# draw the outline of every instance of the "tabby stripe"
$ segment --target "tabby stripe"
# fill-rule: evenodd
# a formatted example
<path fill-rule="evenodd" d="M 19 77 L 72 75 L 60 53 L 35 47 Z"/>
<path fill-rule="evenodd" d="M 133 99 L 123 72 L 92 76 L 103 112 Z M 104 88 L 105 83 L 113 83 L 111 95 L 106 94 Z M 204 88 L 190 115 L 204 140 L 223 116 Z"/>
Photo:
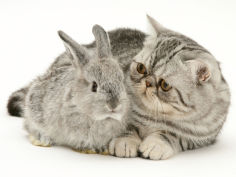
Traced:
<path fill-rule="evenodd" d="M 161 133 L 162 134 L 158 134 L 163 137 L 162 138 L 166 141 L 171 145 L 172 145 L 171 141 L 169 139 L 166 135 Z"/>
<path fill-rule="evenodd" d="M 171 55 L 169 57 L 168 61 L 165 63 L 168 63 L 175 55 L 181 51 L 183 51 L 184 46 L 183 48 L 182 46 L 182 48 L 176 51 Z"/>
<path fill-rule="evenodd" d="M 187 150 L 191 150 L 190 147 L 190 141 L 187 141 Z"/>
<path fill-rule="evenodd" d="M 177 138 L 177 135 L 176 134 L 172 132 L 168 132 L 169 134 L 170 135 L 175 138 Z"/>
<path fill-rule="evenodd" d="M 202 51 L 208 53 L 210 53 L 208 51 L 200 48 L 194 48 L 183 46 L 185 47 L 183 47 L 180 49 L 176 51 L 171 55 L 169 57 L 166 61 L 166 62 L 158 66 L 159 68 L 163 66 L 164 65 L 165 65 L 169 62 L 170 62 L 172 58 L 180 52 L 186 50 L 190 51 L 197 50 Z M 157 59 L 154 66 L 153 64 L 153 69 L 157 63 Z"/>
<path fill-rule="evenodd" d="M 184 150 L 185 152 L 184 146 L 183 148 L 182 140 L 183 139 L 179 138 L 179 144 L 183 152 Z"/>
<path fill-rule="evenodd" d="M 193 106 L 188 105 L 184 100 L 182 95 L 180 91 L 177 89 L 175 89 L 180 99 L 180 100 L 184 106 L 193 108 Z"/>
<path fill-rule="evenodd" d="M 173 53 L 173 54 L 169 56 L 169 57 L 166 61 L 166 62 L 158 66 L 159 68 L 163 66 L 164 65 L 165 65 L 170 61 L 171 61 L 172 58 L 178 53 L 182 51 L 183 51 L 184 46 L 178 50 L 174 52 Z M 156 59 L 155 65 L 154 63 L 153 68 L 156 67 L 157 61 Z M 182 44 L 180 43 L 179 45 L 175 47 L 175 49 Z M 173 50 L 174 50 L 174 49 L 173 48 Z"/>
<path fill-rule="evenodd" d="M 180 127 L 174 123 L 167 120 L 162 120 L 154 119 L 148 116 L 144 115 L 141 114 L 134 110 L 132 110 L 133 113 L 142 118 L 144 118 L 149 121 L 151 121 L 155 123 L 164 124 L 165 128 L 166 126 L 173 129 L 174 129 L 180 133 L 181 134 L 190 135 L 196 138 L 206 138 L 206 136 L 211 136 L 217 133 L 215 132 L 222 127 L 222 124 L 221 124 L 212 130 L 208 132 L 196 132 L 191 129 L 190 129 L 187 127 Z M 145 125 L 136 119 L 133 119 L 137 122 L 143 125 L 143 126 L 147 126 Z"/>
<path fill-rule="evenodd" d="M 143 126 L 147 126 L 145 124 L 137 119 L 134 118 L 133 120 L 137 123 Z"/>
<path fill-rule="evenodd" d="M 178 108 L 178 107 L 172 104 L 171 105 L 172 107 L 178 111 L 181 112 L 185 113 L 186 111 L 183 110 Z"/>
<path fill-rule="evenodd" d="M 153 69 L 156 64 L 158 60 L 157 57 L 153 57 L 152 55 L 152 60 L 150 62 L 151 66 L 152 66 Z M 157 45 L 155 46 L 156 50 L 160 45 L 162 42 L 163 41 L 158 41 Z M 156 51 L 155 50 L 155 52 L 156 52 Z M 151 63 L 152 63 L 153 64 L 151 64 Z"/>
<path fill-rule="evenodd" d="M 127 130 L 130 131 L 136 131 L 137 133 L 138 134 L 139 134 L 139 130 L 138 127 L 134 126 L 136 125 L 130 124 L 127 126 Z M 126 133 L 126 135 L 130 135 L 130 133 Z"/>
<path fill-rule="evenodd" d="M 196 148 L 195 147 L 194 142 L 190 141 L 188 141 L 188 150 L 192 150 Z"/>

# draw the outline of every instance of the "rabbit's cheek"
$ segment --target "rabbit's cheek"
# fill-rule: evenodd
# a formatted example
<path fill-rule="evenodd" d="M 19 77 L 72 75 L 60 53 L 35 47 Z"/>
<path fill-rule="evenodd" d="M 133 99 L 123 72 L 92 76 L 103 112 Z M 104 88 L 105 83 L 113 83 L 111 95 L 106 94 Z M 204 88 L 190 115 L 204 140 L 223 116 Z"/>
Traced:
<path fill-rule="evenodd" d="M 109 117 L 109 116 L 102 114 L 98 115 L 94 115 L 94 118 L 96 121 L 103 120 Z"/>

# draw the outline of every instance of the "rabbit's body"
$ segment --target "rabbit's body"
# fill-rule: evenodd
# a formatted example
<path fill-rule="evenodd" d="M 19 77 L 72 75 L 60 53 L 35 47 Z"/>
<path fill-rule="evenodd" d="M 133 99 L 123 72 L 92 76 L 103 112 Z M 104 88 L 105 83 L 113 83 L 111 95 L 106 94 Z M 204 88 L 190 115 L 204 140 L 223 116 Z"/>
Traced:
<path fill-rule="evenodd" d="M 67 145 L 77 149 L 96 149 L 102 150 L 111 137 L 118 135 L 122 129 L 122 124 L 118 121 L 110 118 L 103 120 L 97 121 L 93 118 L 88 116 L 87 112 L 89 112 L 90 106 L 85 107 L 82 100 L 86 100 L 86 96 L 81 91 L 83 83 L 78 82 L 74 77 L 76 70 L 71 67 L 58 68 L 56 73 L 47 73 L 47 75 L 40 77 L 33 82 L 27 95 L 26 100 L 25 118 L 26 116 L 25 126 L 31 136 L 33 136 L 43 144 L 48 145 L 52 144 L 63 145 Z M 78 98 L 81 100 L 78 102 Z"/>
<path fill-rule="evenodd" d="M 67 60 L 72 61 L 72 65 L 63 66 L 48 70 L 47 73 L 32 82 L 26 95 L 24 112 L 25 122 L 25 129 L 29 132 L 32 143 L 36 145 L 48 146 L 53 144 L 60 145 L 65 145 L 80 150 L 87 149 L 99 152 L 105 151 L 110 140 L 114 137 L 124 132 L 124 126 L 121 119 L 124 118 L 128 109 L 128 101 L 123 82 L 123 74 L 117 62 L 112 59 L 107 36 L 101 27 L 95 26 L 94 33 L 97 43 L 97 51 L 89 52 L 83 47 L 79 45 L 65 34 L 61 32 L 59 34 L 64 42 L 67 49 L 67 53 L 63 54 L 63 60 Z"/>

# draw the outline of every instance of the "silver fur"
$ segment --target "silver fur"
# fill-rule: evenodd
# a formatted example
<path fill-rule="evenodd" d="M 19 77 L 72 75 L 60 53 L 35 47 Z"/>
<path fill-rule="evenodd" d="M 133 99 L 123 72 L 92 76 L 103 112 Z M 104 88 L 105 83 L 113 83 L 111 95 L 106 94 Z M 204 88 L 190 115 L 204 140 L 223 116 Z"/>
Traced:
<path fill-rule="evenodd" d="M 148 16 L 148 18 L 155 31 L 155 35 L 148 37 L 141 52 L 135 57 L 130 67 L 129 75 L 126 80 L 127 87 L 130 94 L 131 108 L 127 122 L 133 129 L 135 133 L 126 136 L 113 139 L 109 146 L 110 153 L 120 157 L 135 157 L 138 150 L 142 157 L 157 160 L 166 159 L 181 151 L 189 150 L 205 146 L 214 143 L 225 121 L 230 102 L 230 94 L 228 86 L 222 75 L 219 65 L 215 58 L 205 49 L 194 41 L 185 36 L 167 29 L 162 26 L 152 18 Z M 137 72 L 137 63 L 143 63 L 147 69 L 147 74 L 141 74 Z M 162 91 L 160 84 L 163 78 L 172 88 L 168 91 Z M 146 85 L 147 80 L 150 83 Z"/>
<path fill-rule="evenodd" d="M 115 138 L 110 142 L 109 149 L 111 154 L 121 157 L 136 157 L 139 153 L 143 157 L 157 160 L 168 158 L 179 152 L 206 146 L 214 143 L 223 125 L 226 118 L 230 102 L 230 92 L 227 84 L 223 77 L 217 60 L 204 48 L 189 38 L 181 34 L 177 33 L 162 26 L 152 18 L 148 18 L 155 31 L 154 36 L 148 36 L 141 32 L 136 30 L 126 29 L 118 29 L 108 33 L 110 38 L 111 44 L 112 54 L 118 61 L 125 74 L 126 88 L 132 106 L 127 115 L 123 118 L 129 132 L 124 136 Z M 14 111 L 19 113 L 24 102 L 25 91 L 29 86 L 24 89 L 14 93 L 9 100 L 9 112 L 13 115 Z M 64 52 L 51 66 L 49 70 L 54 71 L 61 67 L 69 66 L 72 64 Z M 160 79 L 165 79 L 173 88 L 167 92 L 162 91 L 159 84 Z M 144 76 L 137 72 L 137 63 L 144 63 L 148 71 L 148 75 Z M 93 51 L 96 46 L 95 42 L 85 46 Z M 145 81 L 149 81 L 153 87 L 146 87 Z M 20 116 L 25 113 L 22 109 Z"/>
<path fill-rule="evenodd" d="M 59 31 L 59 35 L 65 45 L 67 52 L 62 57 L 66 60 L 71 62 L 72 64 L 59 67 L 55 69 L 49 69 L 46 74 L 38 78 L 31 83 L 25 99 L 24 113 L 25 121 L 25 129 L 29 132 L 32 143 L 38 145 L 47 146 L 52 144 L 69 146 L 75 149 L 84 150 L 92 150 L 98 152 L 102 152 L 107 150 L 107 145 L 111 138 L 117 136 L 124 131 L 124 126 L 122 120 L 126 113 L 128 108 L 128 101 L 126 92 L 123 81 L 124 77 L 122 72 L 116 60 L 113 59 L 110 49 L 109 38 L 105 31 L 100 26 L 96 25 L 93 28 L 93 33 L 95 37 L 97 45 L 97 50 L 90 51 L 77 43 L 62 31 Z M 95 81 L 97 84 L 97 91 L 93 93 L 92 88 Z"/>

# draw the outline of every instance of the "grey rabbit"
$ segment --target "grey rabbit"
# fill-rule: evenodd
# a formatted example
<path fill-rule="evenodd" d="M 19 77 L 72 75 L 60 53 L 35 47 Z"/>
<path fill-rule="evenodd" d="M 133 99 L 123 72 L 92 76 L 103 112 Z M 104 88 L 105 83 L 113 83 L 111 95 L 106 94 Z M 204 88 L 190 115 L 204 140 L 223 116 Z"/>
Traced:
<path fill-rule="evenodd" d="M 60 67 L 55 70 L 48 70 L 46 74 L 33 81 L 30 86 L 26 96 L 24 109 L 25 127 L 29 134 L 29 138 L 32 144 L 41 146 L 62 145 L 68 146 L 76 150 L 98 152 L 98 153 L 107 152 L 107 146 L 110 140 L 123 132 L 125 127 L 122 121 L 128 110 L 129 102 L 123 81 L 124 81 L 123 73 L 117 62 L 113 57 L 110 48 L 109 37 L 102 27 L 95 25 L 92 30 L 96 40 L 97 49 L 92 51 L 80 45 L 62 31 L 57 32 L 64 43 L 66 50 L 65 57 L 71 61 L 73 65 L 64 66 Z"/>

